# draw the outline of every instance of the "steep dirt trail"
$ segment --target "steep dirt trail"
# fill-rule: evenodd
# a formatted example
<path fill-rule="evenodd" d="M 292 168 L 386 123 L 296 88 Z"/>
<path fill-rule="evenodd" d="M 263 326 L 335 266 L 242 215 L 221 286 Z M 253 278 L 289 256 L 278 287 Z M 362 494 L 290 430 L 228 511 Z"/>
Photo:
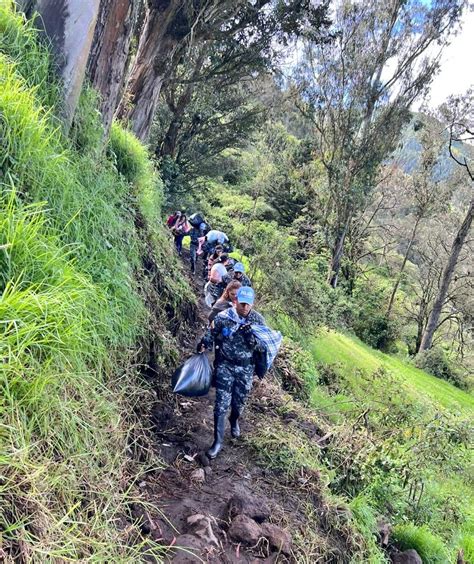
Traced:
<path fill-rule="evenodd" d="M 227 425 L 224 449 L 215 460 L 209 461 L 204 453 L 212 442 L 214 389 L 206 397 L 193 399 L 175 396 L 169 392 L 170 373 L 154 382 L 157 393 L 157 399 L 150 414 L 152 424 L 154 448 L 166 465 L 164 469 L 148 474 L 140 484 L 144 499 L 162 512 L 162 516 L 144 516 L 144 526 L 154 538 L 164 545 L 175 547 L 168 552 L 166 560 L 175 564 L 205 561 L 212 563 L 301 562 L 301 551 L 296 549 L 293 538 L 304 538 L 306 527 L 320 528 L 319 522 L 308 524 L 302 505 L 309 503 L 320 511 L 323 504 L 313 488 L 310 495 L 301 496 L 297 484 L 292 485 L 283 476 L 255 463 L 255 453 L 245 437 L 258 430 L 260 425 L 268 425 L 269 417 L 279 417 L 276 409 L 286 401 L 272 375 L 262 381 L 255 380 L 250 400 L 241 424 L 243 438 L 232 440 Z M 182 359 L 193 353 L 197 338 L 205 331 L 208 309 L 201 297 L 199 303 L 199 321 L 194 332 L 184 333 Z M 334 541 L 333 555 L 339 553 L 341 558 L 328 556 L 319 562 L 344 562 L 344 546 Z M 189 280 L 198 295 L 202 296 L 203 279 L 197 275 Z M 316 429 L 308 427 L 307 432 L 318 438 Z M 188 547 L 182 551 L 176 547 Z"/>

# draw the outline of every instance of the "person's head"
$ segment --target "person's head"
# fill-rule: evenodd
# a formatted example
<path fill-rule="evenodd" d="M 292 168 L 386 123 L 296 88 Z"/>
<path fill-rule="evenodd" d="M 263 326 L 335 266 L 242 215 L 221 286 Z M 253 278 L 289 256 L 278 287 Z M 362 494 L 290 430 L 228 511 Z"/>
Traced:
<path fill-rule="evenodd" d="M 254 302 L 255 295 L 254 290 L 250 287 L 243 286 L 237 291 L 236 302 L 235 308 L 239 316 L 243 317 L 247 317 L 252 309 Z"/>
<path fill-rule="evenodd" d="M 219 257 L 223 252 L 223 246 L 221 245 L 216 245 L 215 250 L 214 252 L 216 257 Z"/>
<path fill-rule="evenodd" d="M 224 253 L 223 253 L 219 256 L 218 261 L 219 262 L 225 265 L 228 261 L 229 259 L 228 254 Z"/>
<path fill-rule="evenodd" d="M 179 219 L 180 218 L 182 214 L 181 211 L 180 212 L 179 210 L 175 212 L 175 217 Z"/>
<path fill-rule="evenodd" d="M 245 274 L 245 269 L 244 265 L 240 262 L 237 262 L 234 266 L 233 271 L 234 269 L 234 279 L 238 280 L 242 280 L 243 276 L 244 272 Z"/>
<path fill-rule="evenodd" d="M 232 280 L 227 286 L 223 293 L 222 298 L 227 301 L 230 301 L 235 304 L 238 290 L 241 286 L 240 282 L 236 280 Z"/>

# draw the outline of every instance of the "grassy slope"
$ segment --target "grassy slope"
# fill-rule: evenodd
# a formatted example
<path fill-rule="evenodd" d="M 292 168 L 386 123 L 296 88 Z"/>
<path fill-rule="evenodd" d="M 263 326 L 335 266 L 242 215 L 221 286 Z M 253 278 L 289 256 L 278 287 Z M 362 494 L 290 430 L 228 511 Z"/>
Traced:
<path fill-rule="evenodd" d="M 13 10 L 11 2 L 0 2 L 0 356 L 0 529 L 0 558 L 31 562 L 54 561 L 138 561 L 146 551 L 161 555 L 161 548 L 141 537 L 137 524 L 128 523 L 127 531 L 117 528 L 117 520 L 130 519 L 130 502 L 138 502 L 134 481 L 143 467 L 130 457 L 138 441 L 146 440 L 136 412 L 149 401 L 149 393 L 138 378 L 136 348 L 154 339 L 157 364 L 168 362 L 175 344 L 166 324 L 168 315 L 175 315 L 192 300 L 161 225 L 161 182 L 144 147 L 130 134 L 116 125 L 106 152 L 93 91 L 84 90 L 72 132 L 65 136 L 56 117 L 58 98 L 48 53 L 29 24 Z"/>
<path fill-rule="evenodd" d="M 322 395 L 319 385 L 312 388 L 312 404 L 323 412 L 330 410 L 332 419 L 339 424 L 350 421 L 351 397 L 358 398 L 356 404 L 359 411 L 367 407 L 374 409 L 384 392 L 384 382 L 379 379 L 385 376 L 377 370 L 385 369 L 391 378 L 389 394 L 394 392 L 393 382 L 400 382 L 401 397 L 396 400 L 400 404 L 412 402 L 411 410 L 425 410 L 428 415 L 427 423 L 435 421 L 445 413 L 462 427 L 464 422 L 472 421 L 474 413 L 474 398 L 469 394 L 399 359 L 372 349 L 354 337 L 330 331 L 321 331 L 318 337 L 309 341 L 309 348 L 315 361 L 333 367 L 348 385 L 335 396 Z M 425 491 L 426 507 L 419 516 L 418 524 L 426 523 L 428 526 L 417 527 L 408 522 L 405 526 L 402 510 L 402 523 L 395 532 L 401 546 L 415 548 L 424 556 L 424 562 L 432 563 L 454 561 L 458 547 L 464 547 L 464 555 L 469 563 L 474 556 L 473 548 L 474 538 L 473 521 L 474 494 L 470 474 L 473 459 L 467 454 L 462 465 L 452 465 L 442 457 L 426 463 Z M 360 382 L 362 374 L 375 374 L 372 392 Z M 429 527 L 444 539 L 445 543 L 437 536 L 433 536 Z M 398 495 L 403 496 L 404 492 L 400 491 Z"/>
<path fill-rule="evenodd" d="M 356 338 L 334 332 L 322 332 L 319 337 L 312 342 L 311 350 L 316 360 L 328 364 L 341 363 L 347 375 L 357 379 L 357 370 L 373 372 L 382 367 L 390 371 L 401 379 L 413 393 L 413 395 L 426 401 L 427 399 L 454 412 L 460 411 L 474 415 L 474 397 L 470 394 L 459 389 L 446 382 L 427 373 L 395 357 L 382 353 L 371 348 Z"/>

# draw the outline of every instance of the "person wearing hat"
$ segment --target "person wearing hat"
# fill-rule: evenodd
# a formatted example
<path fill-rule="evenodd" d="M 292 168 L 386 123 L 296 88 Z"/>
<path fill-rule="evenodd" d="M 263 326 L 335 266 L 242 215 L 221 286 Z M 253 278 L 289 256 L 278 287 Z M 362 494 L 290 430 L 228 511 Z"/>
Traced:
<path fill-rule="evenodd" d="M 262 315 L 253 310 L 255 295 L 253 289 L 249 287 L 240 287 L 237 292 L 235 305 L 217 315 L 204 336 L 198 344 L 197 351 L 201 353 L 206 349 L 212 350 L 214 344 L 216 349 L 215 370 L 216 397 L 214 411 L 214 441 L 206 455 L 211 459 L 215 458 L 222 448 L 224 437 L 226 414 L 231 407 L 229 420 L 231 427 L 231 436 L 237 439 L 240 435 L 239 418 L 243 411 L 246 399 L 252 387 L 255 364 L 254 363 L 254 352 L 264 350 L 252 331 L 251 325 L 265 326 L 265 321 Z"/>
<path fill-rule="evenodd" d="M 236 280 L 240 282 L 242 286 L 252 287 L 252 284 L 249 278 L 245 274 L 245 267 L 242 262 L 238 262 L 233 265 L 232 272 L 227 275 L 224 279 L 224 282 L 228 284 L 233 280 Z"/>

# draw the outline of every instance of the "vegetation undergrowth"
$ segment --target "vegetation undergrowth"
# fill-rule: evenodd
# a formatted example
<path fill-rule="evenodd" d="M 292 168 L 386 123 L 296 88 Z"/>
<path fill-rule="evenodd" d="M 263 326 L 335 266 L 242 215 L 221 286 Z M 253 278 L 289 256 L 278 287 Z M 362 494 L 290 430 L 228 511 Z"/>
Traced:
<path fill-rule="evenodd" d="M 180 274 L 178 263 L 170 256 L 168 239 L 160 227 L 161 182 L 144 147 L 116 123 L 107 152 L 103 148 L 103 136 L 93 90 L 84 89 L 75 122 L 68 136 L 60 129 L 56 118 L 57 86 L 51 79 L 51 64 L 47 49 L 39 42 L 35 30 L 6 3 L 0 5 L 0 107 L 1 119 L 0 206 L 0 347 L 3 360 L 0 375 L 2 417 L 1 434 L 0 525 L 2 529 L 2 558 L 36 561 L 139 560 L 145 553 L 161 556 L 163 548 L 141 537 L 138 526 L 132 523 L 127 531 L 117 526 L 119 519 L 130 519 L 130 504 L 140 502 L 133 484 L 142 467 L 131 456 L 143 431 L 137 414 L 151 397 L 138 376 L 138 363 L 148 362 L 151 347 L 156 370 L 175 355 L 172 318 L 180 318 L 186 308 L 192 308 L 193 299 Z M 152 331 L 159 328 L 160 343 L 152 342 Z M 146 466 L 160 464 L 149 454 Z M 141 343 L 143 354 L 137 357 L 135 350 Z"/>
<path fill-rule="evenodd" d="M 373 350 L 353 337 L 324 331 L 306 345 L 317 365 L 317 375 L 311 387 L 309 404 L 321 415 L 325 415 L 334 427 L 334 435 L 325 456 L 325 465 L 337 471 L 330 485 L 334 492 L 350 497 L 363 495 L 380 515 L 387 517 L 395 527 L 394 539 L 401 548 L 415 548 L 426 562 L 454 562 L 459 549 L 468 548 L 472 538 L 472 509 L 474 501 L 471 484 L 472 455 L 471 451 L 473 399 L 471 395 L 396 358 Z"/>
<path fill-rule="evenodd" d="M 355 330 L 368 342 L 381 336 L 391 343 L 390 328 L 379 325 L 384 292 L 391 286 L 381 273 L 372 274 L 356 286 L 351 297 L 341 290 L 328 290 L 325 278 L 326 258 L 324 254 L 306 254 L 292 229 L 278 224 L 264 200 L 245 193 L 245 186 L 234 187 L 214 179 L 206 185 L 208 190 L 200 204 L 211 224 L 226 231 L 237 245 L 239 258 L 243 255 L 248 269 L 254 280 L 259 301 L 258 306 L 272 326 L 285 334 L 284 346 L 277 359 L 277 373 L 282 387 L 319 419 L 323 434 L 329 434 L 327 444 L 318 449 L 299 429 L 270 423 L 250 438 L 263 464 L 272 466 L 294 483 L 301 472 L 317 473 L 335 497 L 344 502 L 352 514 L 353 529 L 361 532 L 360 551 L 352 554 L 363 561 L 384 561 L 385 557 L 377 545 L 377 523 L 382 520 L 398 527 L 406 526 L 420 531 L 421 540 L 429 534 L 435 540 L 426 562 L 455 561 L 458 549 L 468 554 L 472 536 L 472 493 L 470 471 L 472 460 L 469 449 L 472 433 L 471 421 L 474 403 L 472 395 L 454 386 L 444 377 L 435 377 L 398 356 L 375 350 L 349 333 Z M 415 535 L 406 537 L 416 549 Z"/>

